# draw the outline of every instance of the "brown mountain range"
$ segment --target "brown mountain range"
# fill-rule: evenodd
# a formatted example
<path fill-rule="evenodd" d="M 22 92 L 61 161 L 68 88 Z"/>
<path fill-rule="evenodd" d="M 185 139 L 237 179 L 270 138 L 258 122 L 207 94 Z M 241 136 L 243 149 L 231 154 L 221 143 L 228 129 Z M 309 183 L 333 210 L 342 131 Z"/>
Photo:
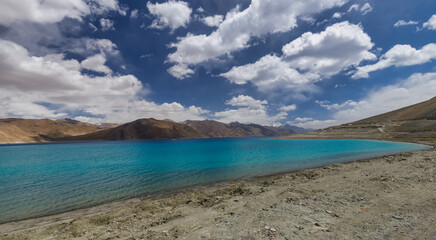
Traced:
<path fill-rule="evenodd" d="M 0 119 L 0 143 L 42 142 L 59 141 L 81 141 L 104 140 L 122 140 L 145 139 L 164 139 L 187 138 L 228 137 L 267 136 L 281 136 L 295 133 L 289 128 L 292 126 L 284 126 L 279 128 L 259 125 L 255 124 L 243 124 L 235 122 L 228 124 L 210 120 L 198 121 L 187 121 L 184 123 L 177 123 L 170 120 L 158 120 L 150 118 L 151 119 L 139 119 L 135 121 L 113 127 L 109 124 L 99 125 L 95 125 L 81 122 L 69 119 L 58 120 L 40 119 Z"/>
<path fill-rule="evenodd" d="M 350 123 L 319 130 L 305 134 L 300 134 L 284 137 L 287 138 L 344 138 L 375 139 L 425 141 L 436 141 L 436 97 L 432 98 L 432 99 L 416 104 L 386 113 L 364 119 Z"/>
<path fill-rule="evenodd" d="M 106 127 L 85 123 L 70 119 L 55 120 L 45 119 L 27 119 L 10 118 L 6 119 L 0 119 L 0 143 L 9 143 L 32 142 L 42 142 L 53 141 L 53 139 L 68 136 L 72 136 L 81 135 L 106 129 Z"/>
<path fill-rule="evenodd" d="M 146 139 L 162 139 L 185 138 L 201 138 L 205 136 L 190 127 L 186 125 L 168 120 L 158 120 L 150 118 L 151 119 L 139 119 L 132 122 L 121 125 L 117 127 L 83 135 L 58 138 L 54 140 L 59 141 L 79 141 L 102 140 L 123 140 Z"/>
<path fill-rule="evenodd" d="M 289 129 L 282 129 L 274 127 L 258 125 L 259 124 L 243 124 L 236 122 L 231 123 L 227 124 L 216 121 L 210 120 L 205 120 L 203 121 L 185 121 L 185 124 L 191 127 L 200 133 L 208 137 L 234 137 L 257 136 L 281 136 L 286 135 L 295 134 L 295 132 Z"/>

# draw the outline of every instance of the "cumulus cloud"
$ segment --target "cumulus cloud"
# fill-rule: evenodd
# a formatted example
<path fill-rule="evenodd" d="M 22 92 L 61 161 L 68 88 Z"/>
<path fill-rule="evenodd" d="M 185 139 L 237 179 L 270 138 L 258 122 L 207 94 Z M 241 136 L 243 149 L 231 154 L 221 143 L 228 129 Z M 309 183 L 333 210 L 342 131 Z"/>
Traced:
<path fill-rule="evenodd" d="M 225 102 L 225 104 L 237 108 L 231 109 L 226 109 L 225 111 L 217 112 L 213 115 L 217 120 L 228 123 L 237 121 L 243 123 L 253 123 L 265 125 L 272 125 L 277 124 L 277 122 L 286 118 L 287 114 L 286 112 L 281 112 L 275 115 L 268 114 L 268 109 L 267 104 L 269 103 L 265 100 L 259 100 L 255 99 L 250 96 L 240 95 Z"/>
<path fill-rule="evenodd" d="M 183 79 L 193 74 L 194 72 L 193 70 L 184 65 L 174 65 L 168 69 L 168 72 L 173 76 L 179 79 Z"/>
<path fill-rule="evenodd" d="M 352 104 L 337 104 L 342 108 L 336 108 L 333 117 L 342 123 L 354 121 L 391 111 L 427 100 L 435 96 L 436 90 L 436 73 L 431 73 L 417 73 L 412 75 L 408 78 L 398 83 L 386 86 L 369 93 L 366 97 Z"/>
<path fill-rule="evenodd" d="M 28 21 L 40 23 L 54 23 L 60 21 L 66 17 L 74 19 L 81 20 L 85 16 L 93 13 L 97 14 L 101 14 L 108 11 L 117 11 L 123 14 L 123 10 L 120 8 L 117 0 L 107 0 L 103 1 L 91 0 L 64 0 L 60 1 L 50 0 L 45 1 L 35 0 L 22 0 L 18 1 L 14 0 L 4 0 L 2 3 L 2 7 L 0 10 L 0 24 L 7 25 L 20 21 Z"/>
<path fill-rule="evenodd" d="M 343 14 L 339 12 L 335 12 L 332 17 L 335 18 L 341 18 Z"/>
<path fill-rule="evenodd" d="M 118 52 L 117 47 L 111 40 L 107 39 L 93 39 L 87 38 L 89 39 L 85 39 L 85 48 L 86 50 L 97 51 L 103 54 L 114 55 L 115 55 L 119 54 L 119 50 Z"/>
<path fill-rule="evenodd" d="M 189 119 L 201 119 L 207 111 L 196 106 L 186 107 L 176 102 L 159 104 L 141 99 L 147 90 L 134 75 L 114 75 L 108 74 L 104 77 L 84 75 L 81 71 L 84 64 L 72 59 L 67 59 L 61 54 L 54 54 L 41 57 L 32 56 L 24 47 L 9 41 L 0 39 L 0 84 L 0 117 L 45 118 L 43 117 L 58 118 L 68 116 L 72 113 L 83 113 L 76 117 L 87 117 L 94 120 L 100 118 L 108 122 L 125 122 L 144 117 L 153 117 L 161 119 L 169 118 L 178 121 Z"/>
<path fill-rule="evenodd" d="M 254 63 L 241 66 L 234 67 L 229 71 L 220 75 L 226 78 L 230 81 L 236 84 L 245 84 L 249 82 L 253 83 L 261 91 L 269 91 L 277 89 L 292 89 L 298 92 L 310 90 L 310 85 L 324 77 L 329 77 L 337 73 L 350 67 L 357 66 L 361 61 L 376 59 L 375 55 L 369 51 L 374 45 L 368 35 L 364 33 L 361 27 L 345 21 L 328 27 L 323 31 L 319 33 L 315 33 L 307 32 L 298 38 L 287 44 L 282 48 L 283 54 L 281 57 L 273 55 L 268 55 L 263 57 Z"/>
<path fill-rule="evenodd" d="M 416 65 L 426 63 L 436 58 L 436 43 L 431 43 L 424 46 L 418 50 L 414 48 L 409 45 L 402 45 L 398 44 L 393 47 L 380 57 L 380 60 L 376 63 L 371 65 L 367 65 L 359 67 L 356 73 L 351 77 L 356 78 L 369 78 L 369 73 L 375 71 L 387 68 L 391 66 L 397 66 L 395 67 Z"/>
<path fill-rule="evenodd" d="M 157 18 L 153 22 L 150 27 L 153 28 L 160 29 L 169 28 L 173 31 L 180 27 L 185 27 L 190 21 L 192 10 L 188 5 L 188 3 L 181 1 L 175 1 L 171 0 L 163 3 L 157 3 L 153 4 L 149 2 L 147 3 L 147 7 L 150 13 Z"/>
<path fill-rule="evenodd" d="M 100 22 L 101 30 L 104 31 L 115 30 L 114 25 L 114 21 L 109 19 L 101 18 L 99 22 Z"/>
<path fill-rule="evenodd" d="M 248 8 L 240 11 L 238 7 L 226 14 L 225 19 L 218 27 L 217 30 L 208 35 L 202 34 L 199 35 L 189 34 L 185 37 L 179 38 L 178 42 L 169 45 L 177 50 L 173 53 L 169 54 L 168 61 L 187 68 L 191 65 L 197 64 L 223 56 L 232 52 L 246 47 L 251 37 L 259 37 L 269 33 L 284 32 L 291 30 L 297 26 L 297 18 L 320 12 L 323 10 L 342 5 L 348 1 L 344 0 L 327 0 L 313 1 L 299 0 L 293 1 L 291 5 L 288 0 L 276 0 L 272 1 L 262 0 L 253 0 Z"/>
<path fill-rule="evenodd" d="M 436 30 L 436 14 L 432 15 L 428 21 L 424 23 L 423 24 L 423 28 L 426 28 L 432 30 Z"/>
<path fill-rule="evenodd" d="M 416 25 L 420 22 L 416 21 L 410 21 L 412 20 L 408 21 L 401 20 L 397 21 L 394 25 L 394 27 L 397 27 L 411 25 Z"/>
<path fill-rule="evenodd" d="M 112 73 L 112 70 L 108 67 L 105 65 L 106 61 L 106 58 L 101 54 L 97 54 L 86 59 L 81 62 L 81 67 L 85 69 L 91 70 L 97 72 L 108 74 Z"/>
<path fill-rule="evenodd" d="M 283 106 L 278 109 L 282 111 L 284 112 L 287 112 L 296 110 L 297 106 L 294 104 L 291 105 Z"/>
<path fill-rule="evenodd" d="M 259 109 L 265 107 L 263 106 L 268 104 L 269 103 L 265 100 L 257 100 L 251 97 L 252 96 L 239 95 L 238 97 L 234 97 L 226 102 L 225 104 L 227 105 L 239 107 L 246 107 L 254 109 Z"/>
<path fill-rule="evenodd" d="M 231 82 L 240 85 L 246 84 L 250 82 L 259 88 L 259 91 L 268 92 L 281 88 L 299 90 L 309 90 L 305 87 L 317 79 L 318 79 L 319 75 L 310 73 L 301 74 L 296 70 L 290 67 L 288 63 L 284 61 L 279 57 L 274 55 L 268 55 L 263 57 L 254 63 L 241 66 L 234 67 L 229 71 L 220 75 L 221 76 L 226 78 Z"/>
<path fill-rule="evenodd" d="M 223 18 L 225 18 L 221 15 L 215 15 L 213 16 L 209 16 L 202 19 L 203 23 L 211 27 L 216 27 L 220 25 L 223 21 Z"/>
<path fill-rule="evenodd" d="M 316 34 L 309 32 L 305 33 L 300 37 L 287 44 L 283 48 L 283 58 L 293 67 L 302 70 L 308 71 L 319 74 L 323 76 L 331 76 L 346 68 L 357 65 L 364 60 L 371 60 L 376 59 L 375 55 L 368 51 L 375 45 L 371 42 L 371 38 L 364 32 L 361 26 L 355 25 L 346 21 L 327 27 L 325 31 Z"/>

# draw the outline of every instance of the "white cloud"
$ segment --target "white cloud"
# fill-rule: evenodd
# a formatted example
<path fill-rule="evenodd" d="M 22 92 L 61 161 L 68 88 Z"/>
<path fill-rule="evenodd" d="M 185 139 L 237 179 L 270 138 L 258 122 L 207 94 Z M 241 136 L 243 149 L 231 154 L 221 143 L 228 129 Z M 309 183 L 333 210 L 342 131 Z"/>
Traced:
<path fill-rule="evenodd" d="M 299 117 L 295 118 L 295 121 L 298 122 L 305 122 L 313 120 L 313 118 L 303 117 Z"/>
<path fill-rule="evenodd" d="M 373 10 L 373 8 L 369 3 L 365 3 L 360 10 L 363 16 L 364 15 L 365 15 Z"/>
<path fill-rule="evenodd" d="M 301 119 L 305 121 L 288 121 L 287 124 L 296 126 L 308 129 L 321 129 L 336 125 L 340 124 L 340 121 L 334 120 L 335 119 L 321 120 L 314 120 L 311 118 L 298 118 Z M 303 119 L 308 119 L 306 120 Z"/>
<path fill-rule="evenodd" d="M 345 106 L 334 113 L 334 118 L 342 123 L 354 121 L 391 111 L 427 100 L 434 97 L 436 92 L 436 73 L 417 73 L 412 75 L 408 78 L 396 84 L 385 86 L 370 93 L 360 101 L 355 102 L 355 104 Z"/>
<path fill-rule="evenodd" d="M 355 102 L 351 100 L 349 100 L 341 104 L 329 104 L 330 102 L 326 100 L 322 101 L 318 101 L 318 100 L 314 102 L 318 103 L 321 107 L 328 109 L 326 110 L 337 110 L 342 109 L 348 107 L 352 107 L 357 105 L 357 102 Z"/>
<path fill-rule="evenodd" d="M 282 111 L 284 112 L 287 112 L 296 110 L 297 106 L 294 104 L 291 105 L 283 106 L 278 109 Z"/>
<path fill-rule="evenodd" d="M 96 32 L 98 29 L 94 24 L 90 23 L 87 25 L 93 30 L 91 31 Z"/>
<path fill-rule="evenodd" d="M 373 8 L 369 3 L 365 3 L 361 8 L 359 4 L 355 4 L 351 5 L 347 12 L 349 13 L 350 12 L 355 11 L 359 11 L 363 14 L 361 15 L 365 15 L 373 10 Z"/>
<path fill-rule="evenodd" d="M 394 25 L 394 27 L 397 27 L 411 25 L 416 25 L 420 22 L 416 21 L 410 21 L 412 20 L 408 21 L 401 20 L 397 21 Z"/>
<path fill-rule="evenodd" d="M 360 7 L 359 4 L 355 4 L 351 5 L 347 12 L 356 11 L 358 11 L 359 7 Z"/>
<path fill-rule="evenodd" d="M 226 106 L 227 105 L 238 108 L 234 109 L 226 109 L 225 111 L 217 112 L 213 116 L 218 120 L 227 123 L 237 121 L 243 123 L 252 123 L 264 125 L 275 125 L 280 121 L 286 118 L 287 114 L 286 112 L 280 112 L 275 115 L 269 115 L 267 106 L 268 102 L 265 100 L 257 100 L 249 96 L 239 95 L 238 97 L 234 97 L 226 102 Z"/>
<path fill-rule="evenodd" d="M 196 9 L 197 12 L 202 13 L 205 11 L 202 7 L 200 7 Z"/>
<path fill-rule="evenodd" d="M 373 46 L 371 39 L 363 30 L 360 26 L 346 22 L 337 23 L 331 26 L 327 27 L 325 31 L 316 34 L 309 32 L 305 33 L 300 37 L 287 44 L 283 48 L 283 58 L 293 67 L 301 70 L 308 71 L 319 74 L 323 76 L 331 76 L 351 66 L 355 66 L 364 60 L 371 60 L 376 59 L 375 55 L 369 51 Z"/>
<path fill-rule="evenodd" d="M 179 79 L 183 79 L 193 74 L 195 72 L 191 69 L 190 69 L 185 65 L 174 65 L 168 69 L 168 72 L 173 76 Z"/>
<path fill-rule="evenodd" d="M 251 37 L 259 37 L 270 33 L 285 32 L 297 27 L 297 18 L 320 12 L 323 10 L 342 5 L 348 0 L 322 0 L 316 1 L 296 0 L 291 3 L 287 0 L 253 0 L 248 8 L 240 11 L 238 7 L 227 13 L 225 19 L 219 26 L 217 30 L 208 35 L 203 34 L 199 35 L 188 34 L 186 37 L 178 38 L 179 41 L 170 45 L 177 50 L 173 53 L 169 54 L 168 58 L 169 62 L 186 66 L 198 64 L 210 60 L 216 59 L 221 56 L 246 47 Z"/>
<path fill-rule="evenodd" d="M 102 54 L 97 54 L 86 59 L 81 62 L 81 66 L 82 68 L 94 71 L 103 73 L 108 74 L 112 73 L 112 70 L 108 67 L 105 65 L 106 59 Z"/>
<path fill-rule="evenodd" d="M 101 18 L 99 22 L 100 22 L 100 24 L 102 31 L 104 31 L 115 30 L 114 25 L 114 21 L 109 19 Z"/>
<path fill-rule="evenodd" d="M 145 117 L 154 117 L 160 119 L 168 118 L 178 121 L 189 119 L 203 119 L 203 115 L 209 112 L 196 106 L 185 107 L 176 102 L 159 104 L 141 99 L 147 90 L 134 75 L 108 75 L 101 77 L 87 75 L 80 72 L 81 64 L 75 60 L 66 60 L 63 54 L 49 55 L 42 57 L 31 56 L 25 48 L 10 41 L 0 40 L 0 95 L 0 117 L 45 118 L 43 117 L 57 118 L 69 116 L 70 112 L 82 112 L 81 117 L 87 117 L 91 119 L 101 118 L 108 122 L 125 122 Z"/>
<path fill-rule="evenodd" d="M 423 24 L 423 28 L 426 28 L 432 30 L 436 30 L 436 14 L 432 15 L 428 21 L 424 23 Z"/>
<path fill-rule="evenodd" d="M 133 19 L 137 18 L 138 16 L 138 9 L 133 9 L 130 14 L 130 18 Z"/>
<path fill-rule="evenodd" d="M 149 27 L 160 29 L 169 28 L 173 31 L 180 27 L 185 27 L 190 21 L 190 16 L 192 12 L 192 8 L 189 8 L 188 3 L 181 1 L 175 1 L 171 0 L 167 2 L 153 4 L 149 2 L 147 3 L 147 7 L 149 11 L 152 15 L 156 17 L 151 26 Z"/>
<path fill-rule="evenodd" d="M 436 59 L 436 43 L 431 43 L 424 46 L 418 50 L 414 48 L 409 45 L 401 45 L 397 44 L 383 55 L 381 56 L 379 61 L 375 64 L 358 67 L 357 72 L 353 76 L 353 78 L 369 78 L 369 73 L 375 71 L 387 68 L 391 66 L 395 66 L 397 67 L 404 66 L 408 66 L 422 64 L 431 61 L 432 59 Z"/>
<path fill-rule="evenodd" d="M 332 17 L 335 18 L 341 18 L 343 14 L 339 12 L 335 12 Z"/>
<path fill-rule="evenodd" d="M 203 22 L 207 25 L 211 27 L 216 27 L 220 25 L 223 21 L 223 16 L 221 15 L 215 15 L 213 16 L 209 16 L 202 19 Z"/>
<path fill-rule="evenodd" d="M 279 57 L 274 55 L 268 55 L 263 57 L 254 63 L 241 66 L 234 67 L 229 71 L 220 75 L 226 78 L 231 82 L 240 85 L 246 84 L 250 82 L 256 86 L 259 91 L 268 92 L 278 89 L 308 90 L 306 86 L 320 77 L 316 74 L 307 73 L 305 74 L 300 74 L 297 70 L 290 68 L 289 64 L 284 61 Z"/>
<path fill-rule="evenodd" d="M 49 0 L 44 1 L 36 0 L 2 0 L 2 6 L 0 10 L 0 24 L 7 25 L 20 21 L 28 21 L 42 23 L 54 23 L 60 21 L 66 17 L 74 19 L 81 20 L 85 16 L 93 13 L 97 14 L 101 14 L 108 11 L 117 11 L 122 13 L 117 0 L 106 0 L 102 1 L 92 0 L 61 0 L 63 1 Z"/>
<path fill-rule="evenodd" d="M 226 102 L 225 104 L 227 105 L 239 107 L 246 107 L 254 109 L 260 109 L 265 107 L 263 106 L 268 104 L 269 103 L 265 100 L 257 100 L 251 97 L 252 96 L 239 95 L 238 97 L 234 97 Z"/>
<path fill-rule="evenodd" d="M 119 50 L 118 52 L 117 47 L 111 40 L 107 39 L 86 39 L 85 44 L 85 46 L 86 50 L 97 51 L 105 55 L 115 55 L 119 54 Z"/>
<path fill-rule="evenodd" d="M 347 22 L 341 22 L 328 27 L 323 32 L 317 33 L 306 32 L 300 37 L 287 44 L 282 48 L 283 56 L 268 55 L 263 57 L 254 63 L 241 66 L 234 67 L 229 71 L 220 75 L 226 78 L 230 81 L 236 84 L 245 84 L 249 82 L 253 83 L 261 91 L 266 91 L 290 89 L 296 92 L 309 91 L 314 88 L 310 85 L 324 77 L 329 77 L 341 71 L 353 66 L 357 66 L 362 60 L 371 60 L 377 58 L 374 54 L 368 51 L 373 47 L 370 37 L 364 32 L 360 26 L 351 24 Z"/>

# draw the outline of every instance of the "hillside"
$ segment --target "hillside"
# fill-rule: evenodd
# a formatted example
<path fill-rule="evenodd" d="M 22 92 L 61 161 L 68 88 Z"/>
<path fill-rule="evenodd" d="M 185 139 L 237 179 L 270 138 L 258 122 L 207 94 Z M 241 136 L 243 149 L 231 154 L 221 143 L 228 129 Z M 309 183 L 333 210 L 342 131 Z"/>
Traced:
<path fill-rule="evenodd" d="M 87 134 L 79 136 L 59 138 L 55 139 L 57 141 L 81 141 L 104 140 L 122 140 L 145 139 L 158 139 L 193 138 L 199 138 L 206 137 L 189 126 L 182 124 L 167 120 L 158 120 L 150 118 L 148 119 L 139 119 L 129 123 L 124 124 L 114 128 Z"/>
<path fill-rule="evenodd" d="M 52 141 L 52 139 L 61 137 L 82 135 L 87 133 L 99 131 L 106 128 L 91 124 L 85 123 L 70 119 L 55 120 L 45 119 L 29 119 L 9 118 L 7 119 L 0 119 L 0 143 L 10 143 L 33 142 L 41 142 Z"/>
<path fill-rule="evenodd" d="M 383 122 L 401 121 L 420 120 L 436 120 L 436 97 L 432 98 L 432 99 L 396 110 L 368 118 L 364 119 L 354 122 L 354 124 L 376 123 Z"/>
<path fill-rule="evenodd" d="M 436 141 L 436 97 L 429 100 L 393 111 L 364 119 L 354 122 L 331 127 L 305 134 L 300 134 L 284 137 L 287 138 L 328 138 L 375 139 L 398 140 L 429 141 Z"/>
<path fill-rule="evenodd" d="M 228 124 L 215 121 L 211 120 L 205 120 L 203 121 L 185 121 L 185 124 L 191 127 L 200 133 L 208 137 L 235 137 L 258 136 L 280 136 L 293 134 L 296 133 L 289 129 L 283 129 L 255 124 L 243 124 L 235 122 Z"/>

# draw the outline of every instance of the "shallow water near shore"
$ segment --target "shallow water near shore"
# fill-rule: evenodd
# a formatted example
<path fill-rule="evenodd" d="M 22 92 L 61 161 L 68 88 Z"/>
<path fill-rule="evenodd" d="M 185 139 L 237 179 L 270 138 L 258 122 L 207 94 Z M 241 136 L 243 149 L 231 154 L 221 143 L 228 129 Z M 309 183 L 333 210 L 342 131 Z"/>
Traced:
<path fill-rule="evenodd" d="M 227 138 L 221 139 L 157 140 L 42 144 L 0 145 L 0 223 L 54 214 L 105 203 L 174 190 L 179 188 L 253 176 L 263 175 L 367 158 L 388 154 L 426 149 L 427 146 L 414 144 L 363 140 L 281 140 L 258 138 Z"/>

